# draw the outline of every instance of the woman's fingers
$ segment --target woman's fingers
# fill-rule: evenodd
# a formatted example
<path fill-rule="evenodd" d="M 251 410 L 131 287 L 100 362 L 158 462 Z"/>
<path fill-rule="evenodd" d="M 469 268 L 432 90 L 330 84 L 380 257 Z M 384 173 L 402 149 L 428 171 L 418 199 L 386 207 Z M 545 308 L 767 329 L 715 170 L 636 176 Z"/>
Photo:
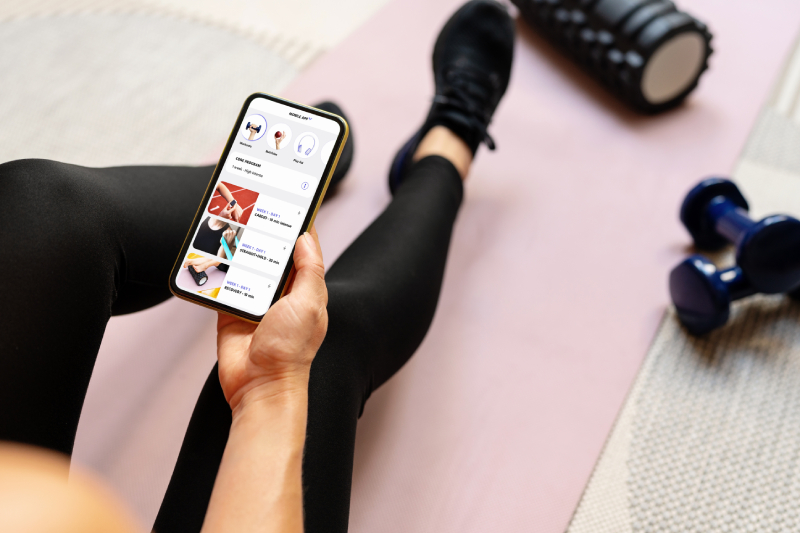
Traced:
<path fill-rule="evenodd" d="M 295 248 L 294 259 L 296 272 L 291 294 L 293 299 L 299 299 L 303 304 L 316 308 L 325 308 L 327 304 L 327 291 L 324 278 L 325 271 L 322 254 L 315 229 L 311 228 L 311 232 L 307 232 L 299 237 Z"/>

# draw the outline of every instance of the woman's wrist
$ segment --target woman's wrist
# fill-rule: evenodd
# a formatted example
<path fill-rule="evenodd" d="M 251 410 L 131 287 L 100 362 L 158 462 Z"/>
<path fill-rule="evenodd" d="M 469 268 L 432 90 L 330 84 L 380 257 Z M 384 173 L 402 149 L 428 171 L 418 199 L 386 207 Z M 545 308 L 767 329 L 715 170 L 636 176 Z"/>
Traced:
<path fill-rule="evenodd" d="M 263 379 L 237 394 L 230 399 L 230 403 L 234 419 L 244 415 L 262 411 L 266 408 L 280 406 L 291 408 L 299 404 L 306 405 L 308 400 L 308 384 L 310 368 L 299 368 L 270 379 Z"/>
<path fill-rule="evenodd" d="M 240 400 L 233 410 L 233 418 L 225 450 L 203 524 L 203 533 L 216 533 L 234 531 L 303 532 L 302 493 L 302 463 L 308 407 L 307 374 L 304 382 L 299 375 L 252 387 Z"/>

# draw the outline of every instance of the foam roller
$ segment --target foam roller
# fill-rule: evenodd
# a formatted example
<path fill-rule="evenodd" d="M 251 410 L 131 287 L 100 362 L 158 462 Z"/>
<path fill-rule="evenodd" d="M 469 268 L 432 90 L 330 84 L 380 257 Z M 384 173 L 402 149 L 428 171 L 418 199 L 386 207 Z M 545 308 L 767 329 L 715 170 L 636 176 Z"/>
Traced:
<path fill-rule="evenodd" d="M 188 268 L 189 272 L 197 285 L 200 286 L 204 285 L 208 280 L 208 275 L 204 272 L 199 272 L 195 269 L 193 265 L 189 265 Z"/>
<path fill-rule="evenodd" d="M 511 0 L 518 8 L 523 19 L 535 30 L 560 48 L 631 107 L 645 113 L 655 113 L 677 106 L 695 89 L 702 74 L 708 67 L 708 58 L 713 51 L 710 45 L 712 37 L 705 24 L 686 13 L 681 11 L 669 0 Z"/>

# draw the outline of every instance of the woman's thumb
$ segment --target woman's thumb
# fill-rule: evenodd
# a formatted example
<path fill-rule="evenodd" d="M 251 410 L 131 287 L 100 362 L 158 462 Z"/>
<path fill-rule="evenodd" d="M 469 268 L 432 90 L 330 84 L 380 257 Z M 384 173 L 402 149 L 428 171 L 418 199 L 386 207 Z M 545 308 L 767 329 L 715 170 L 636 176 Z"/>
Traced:
<path fill-rule="evenodd" d="M 296 274 L 292 289 L 293 293 L 300 292 L 302 296 L 314 299 L 320 298 L 325 299 L 324 306 L 327 302 L 327 297 L 324 276 L 324 265 L 321 250 L 317 239 L 311 233 L 307 232 L 298 238 L 295 248 L 294 258 Z"/>

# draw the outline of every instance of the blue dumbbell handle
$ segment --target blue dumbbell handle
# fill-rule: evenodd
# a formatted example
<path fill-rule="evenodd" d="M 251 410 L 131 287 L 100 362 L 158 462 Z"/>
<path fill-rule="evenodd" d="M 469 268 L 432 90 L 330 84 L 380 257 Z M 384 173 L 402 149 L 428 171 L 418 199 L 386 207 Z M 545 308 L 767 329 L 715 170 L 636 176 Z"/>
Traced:
<path fill-rule="evenodd" d="M 721 195 L 711 199 L 706 208 L 706 215 L 717 233 L 737 247 L 736 258 L 737 263 L 757 292 L 772 294 L 792 291 L 800 287 L 800 221 L 785 215 L 771 215 L 759 221 L 751 219 L 747 211 L 726 196 Z"/>
<path fill-rule="evenodd" d="M 723 236 L 729 241 L 738 245 L 740 240 L 756 223 L 749 216 L 748 212 L 738 206 L 728 199 L 722 196 L 718 196 L 711 201 L 708 206 L 708 215 L 711 219 L 717 232 Z"/>
<path fill-rule="evenodd" d="M 746 278 L 741 268 L 737 266 L 719 272 L 719 278 L 726 285 L 731 302 L 754 294 L 757 292 L 750 282 Z"/>

